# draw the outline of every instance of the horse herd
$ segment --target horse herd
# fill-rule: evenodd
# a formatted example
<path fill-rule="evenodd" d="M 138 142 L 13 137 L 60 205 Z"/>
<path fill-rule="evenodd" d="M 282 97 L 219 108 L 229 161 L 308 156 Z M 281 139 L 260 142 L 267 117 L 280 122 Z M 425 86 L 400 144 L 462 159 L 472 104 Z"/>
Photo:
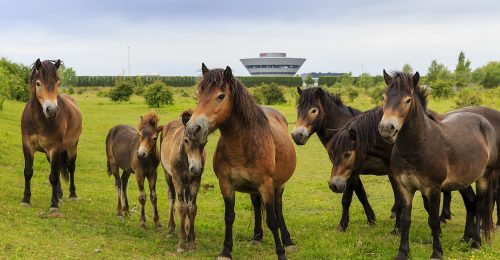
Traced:
<path fill-rule="evenodd" d="M 290 137 L 286 119 L 280 112 L 271 108 L 258 106 L 244 86 L 233 76 L 231 68 L 210 70 L 202 63 L 202 76 L 198 84 L 196 109 L 183 112 L 181 119 L 159 126 L 156 112 L 150 112 L 141 117 L 138 129 L 123 124 L 111 128 L 106 139 L 107 173 L 114 176 L 118 199 L 117 214 L 120 219 L 129 209 L 127 187 L 130 174 L 134 174 L 137 181 L 141 206 L 140 226 L 145 227 L 145 207 L 146 197 L 144 181 L 148 179 L 155 226 L 160 227 L 156 191 L 157 169 L 160 162 L 165 172 L 170 204 L 168 234 L 175 232 L 174 214 L 176 197 L 180 224 L 178 252 L 196 248 L 194 226 L 197 209 L 196 200 L 206 158 L 205 147 L 209 134 L 218 129 L 220 136 L 213 158 L 214 171 L 218 179 L 225 207 L 225 237 L 219 259 L 230 259 L 233 246 L 232 228 L 235 217 L 235 191 L 249 193 L 253 206 L 255 221 L 252 243 L 259 243 L 263 240 L 262 213 L 264 207 L 266 215 L 266 223 L 274 238 L 278 259 L 286 259 L 285 251 L 296 249 L 286 225 L 282 209 L 282 201 L 285 185 L 295 171 L 296 155 L 292 141 L 303 146 L 315 132 L 327 150 L 333 165 L 328 185 L 332 192 L 343 192 L 342 203 L 343 211 L 338 230 L 346 230 L 349 220 L 349 208 L 354 191 L 362 204 L 370 224 L 377 219 L 367 199 L 359 174 L 388 175 L 393 189 L 395 201 L 391 211 L 395 221 L 394 233 L 400 235 L 400 246 L 396 259 L 407 259 L 409 255 L 409 234 L 413 196 L 417 190 L 421 191 L 433 239 L 433 250 L 431 258 L 442 259 L 440 222 L 450 218 L 451 191 L 458 190 L 463 198 L 466 210 L 466 223 L 462 240 L 467 243 L 472 239 L 472 248 L 480 248 L 482 235 L 488 240 L 493 229 L 493 208 L 495 200 L 500 203 L 500 193 L 495 192 L 499 184 L 500 162 L 497 158 L 500 147 L 500 112 L 486 107 L 470 107 L 440 114 L 427 109 L 427 92 L 419 84 L 419 72 L 413 75 L 397 72 L 390 75 L 384 71 L 384 78 L 387 85 L 382 106 L 363 112 L 347 106 L 337 97 L 319 88 L 298 89 L 299 96 L 296 126 Z M 21 205 L 30 206 L 30 182 L 33 172 L 33 157 L 35 151 L 44 152 L 51 165 L 50 181 L 52 188 L 50 215 L 60 215 L 58 201 L 63 196 L 59 176 L 70 181 L 70 198 L 77 198 L 74 177 L 78 141 L 82 128 L 82 118 L 79 108 L 71 97 L 58 94 L 60 61 L 37 61 L 32 66 L 30 81 L 30 97 L 23 112 L 21 124 L 24 161 L 25 190 Z M 441 191 L 444 195 L 443 211 L 439 217 Z M 159 152 L 156 140 L 160 137 Z M 476 191 L 470 186 L 476 182 Z"/>

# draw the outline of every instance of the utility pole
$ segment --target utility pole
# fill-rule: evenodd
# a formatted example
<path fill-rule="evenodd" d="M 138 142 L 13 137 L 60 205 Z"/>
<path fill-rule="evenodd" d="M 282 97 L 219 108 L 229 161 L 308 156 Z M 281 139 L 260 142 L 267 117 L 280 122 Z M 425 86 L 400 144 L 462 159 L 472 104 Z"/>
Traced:
<path fill-rule="evenodd" d="M 128 72 L 128 76 L 130 76 L 130 48 L 131 47 L 127 46 L 127 60 Z"/>
<path fill-rule="evenodd" d="M 361 64 L 361 76 L 364 72 L 364 64 Z"/>

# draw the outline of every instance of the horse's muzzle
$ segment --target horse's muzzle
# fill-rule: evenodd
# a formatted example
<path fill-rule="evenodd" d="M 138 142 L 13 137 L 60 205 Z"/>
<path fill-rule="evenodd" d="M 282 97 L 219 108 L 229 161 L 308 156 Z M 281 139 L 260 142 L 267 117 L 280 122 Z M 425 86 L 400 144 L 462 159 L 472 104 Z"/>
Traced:
<path fill-rule="evenodd" d="M 329 181 L 329 187 L 333 192 L 338 193 L 342 193 L 345 191 L 346 187 L 346 181 L 339 178 L 334 177 L 334 178 Z"/>
<path fill-rule="evenodd" d="M 306 128 L 302 126 L 301 126 L 294 128 L 294 129 L 291 134 L 292 138 L 297 145 L 304 145 L 307 141 L 309 137 L 309 134 Z"/>

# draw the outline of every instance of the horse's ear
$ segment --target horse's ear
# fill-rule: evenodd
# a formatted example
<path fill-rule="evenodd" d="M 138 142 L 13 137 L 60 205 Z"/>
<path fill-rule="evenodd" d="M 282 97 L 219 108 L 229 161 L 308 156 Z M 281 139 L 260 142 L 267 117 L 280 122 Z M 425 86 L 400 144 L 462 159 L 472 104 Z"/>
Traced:
<path fill-rule="evenodd" d="M 205 74 L 209 72 L 209 70 L 203 62 L 202 65 L 202 73 L 203 77 Z"/>
<path fill-rule="evenodd" d="M 389 85 L 392 80 L 392 77 L 387 73 L 385 69 L 383 71 L 384 82 L 385 80 L 386 85 Z"/>
<path fill-rule="evenodd" d="M 356 141 L 356 133 L 353 129 L 349 129 L 349 139 L 352 141 Z"/>
<path fill-rule="evenodd" d="M 322 88 L 320 87 L 318 87 L 315 93 L 316 98 L 322 100 L 324 95 L 324 92 Z"/>
<path fill-rule="evenodd" d="M 226 66 L 226 68 L 224 72 L 224 81 L 227 83 L 231 82 L 231 81 L 233 77 L 231 68 L 228 66 Z"/>
<path fill-rule="evenodd" d="M 55 63 L 54 66 L 55 64 L 56 70 L 59 69 L 59 68 L 61 64 L 61 62 L 59 58 Z"/>
<path fill-rule="evenodd" d="M 297 89 L 297 93 L 298 91 L 299 96 L 301 96 L 302 91 L 300 87 L 296 87 Z"/>
<path fill-rule="evenodd" d="M 38 58 L 35 63 L 35 68 L 38 72 L 41 68 L 42 64 L 40 60 L 40 58 Z"/>
<path fill-rule="evenodd" d="M 181 116 L 183 125 L 186 126 L 192 115 L 192 113 L 189 109 L 188 111 L 184 111 Z"/>
<path fill-rule="evenodd" d="M 418 70 L 413 76 L 412 78 L 413 80 L 413 87 L 416 87 L 418 85 L 420 77 Z"/>
<path fill-rule="evenodd" d="M 162 132 L 164 125 L 160 125 L 159 126 L 158 125 L 156 129 L 158 133 Z"/>

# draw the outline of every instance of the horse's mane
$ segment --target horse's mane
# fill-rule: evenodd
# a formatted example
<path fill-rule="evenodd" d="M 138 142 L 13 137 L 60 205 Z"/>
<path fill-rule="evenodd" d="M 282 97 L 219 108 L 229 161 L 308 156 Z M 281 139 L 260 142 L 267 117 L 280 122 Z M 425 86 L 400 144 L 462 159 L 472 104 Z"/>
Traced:
<path fill-rule="evenodd" d="M 340 97 L 322 89 L 321 87 L 310 87 L 302 90 L 299 101 L 298 105 L 299 113 L 305 113 L 308 111 L 300 111 L 304 108 L 311 104 L 315 104 L 318 98 L 324 103 L 326 109 L 331 108 L 334 106 L 338 108 L 354 115 L 360 114 L 358 113 L 360 112 L 344 104 Z"/>
<path fill-rule="evenodd" d="M 31 83 L 32 85 L 37 78 L 37 74 L 43 82 L 55 82 L 59 80 L 58 69 L 54 64 L 58 61 L 54 60 L 45 60 L 41 62 L 41 66 L 39 70 L 36 69 L 36 62 L 32 64 L 31 68 L 30 85 Z M 48 87 L 50 88 L 54 85 L 48 83 Z"/>
<path fill-rule="evenodd" d="M 152 127 L 156 127 L 158 123 L 159 119 L 157 113 L 154 111 L 150 111 L 140 118 L 142 119 L 141 120 L 139 124 L 139 130 L 140 130 L 144 129 L 142 128 L 148 125 Z"/>
<path fill-rule="evenodd" d="M 263 127 L 268 125 L 268 121 L 266 116 L 260 107 L 256 103 L 244 85 L 232 76 L 229 82 L 226 82 L 224 78 L 224 69 L 210 69 L 202 78 L 198 84 L 198 91 L 202 93 L 214 87 L 218 87 L 225 91 L 226 86 L 229 85 L 231 98 L 232 100 L 233 112 L 236 118 L 242 122 L 244 126 L 249 127 L 257 126 L 258 127 Z"/>
<path fill-rule="evenodd" d="M 354 131 L 356 140 L 356 158 L 359 159 L 363 158 L 368 150 L 372 149 L 376 142 L 378 135 L 378 125 L 383 115 L 383 111 L 381 107 L 377 107 L 371 109 L 356 116 L 351 119 L 341 128 L 340 128 L 327 145 L 327 149 L 331 159 L 332 159 L 334 164 L 339 164 L 342 155 L 350 149 L 350 131 Z"/>

